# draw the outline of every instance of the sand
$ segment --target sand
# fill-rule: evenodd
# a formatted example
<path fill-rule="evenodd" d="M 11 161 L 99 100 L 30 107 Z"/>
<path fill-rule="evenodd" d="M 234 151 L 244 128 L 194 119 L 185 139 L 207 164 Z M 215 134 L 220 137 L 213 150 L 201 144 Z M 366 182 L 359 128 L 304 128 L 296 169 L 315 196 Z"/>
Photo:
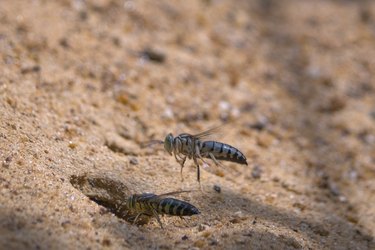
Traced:
<path fill-rule="evenodd" d="M 33 0 L 2 1 L 0 8 L 0 249 L 282 249 L 375 249 L 375 81 L 375 1 L 301 1 L 293 0 L 223 1 L 215 0 L 197 1 Z M 196 168 L 191 160 L 187 161 L 181 182 L 179 165 L 159 144 L 142 149 L 141 143 L 153 139 L 163 140 L 168 133 L 196 133 L 224 124 L 214 139 L 236 146 L 247 156 L 248 166 L 225 162 L 219 168 L 211 162 L 209 167 L 202 168 L 202 193 L 196 180 Z M 192 190 L 174 197 L 194 204 L 202 214 L 182 220 L 178 217 L 162 216 L 163 230 L 153 217 L 133 225 L 125 217 L 123 203 L 130 194 L 148 192 L 160 194 L 179 190 Z"/>

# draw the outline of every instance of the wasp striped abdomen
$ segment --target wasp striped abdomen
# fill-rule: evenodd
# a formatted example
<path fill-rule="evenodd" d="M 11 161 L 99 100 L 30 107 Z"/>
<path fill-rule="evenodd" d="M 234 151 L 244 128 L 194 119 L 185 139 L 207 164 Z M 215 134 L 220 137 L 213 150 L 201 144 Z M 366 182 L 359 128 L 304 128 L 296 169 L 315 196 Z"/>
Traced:
<path fill-rule="evenodd" d="M 168 197 L 164 198 L 164 196 L 174 194 L 176 194 L 187 191 L 179 191 L 158 195 L 150 193 L 136 194 L 130 196 L 127 201 L 127 208 L 130 214 L 135 214 L 134 224 L 137 221 L 138 217 L 142 215 L 152 216 L 156 218 L 161 227 L 163 226 L 160 220 L 159 215 L 184 216 L 190 216 L 195 215 L 200 213 L 198 209 L 190 203 L 180 200 Z"/>
<path fill-rule="evenodd" d="M 198 209 L 194 206 L 191 204 L 184 201 L 179 200 L 172 198 L 164 198 L 163 200 L 158 203 L 160 204 L 154 204 L 159 206 L 157 206 L 158 213 L 176 216 L 190 216 L 195 215 L 200 213 Z"/>
<path fill-rule="evenodd" d="M 201 143 L 200 153 L 202 157 L 211 158 L 210 155 L 211 154 L 218 160 L 222 160 L 229 161 L 241 164 L 248 165 L 247 162 L 246 158 L 243 153 L 234 147 L 224 143 L 213 141 L 205 141 Z"/>

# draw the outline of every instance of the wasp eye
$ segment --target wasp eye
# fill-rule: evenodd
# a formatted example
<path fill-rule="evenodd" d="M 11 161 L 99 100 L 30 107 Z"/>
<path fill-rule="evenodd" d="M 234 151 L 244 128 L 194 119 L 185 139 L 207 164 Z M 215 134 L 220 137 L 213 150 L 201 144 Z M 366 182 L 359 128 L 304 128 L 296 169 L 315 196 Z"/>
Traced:
<path fill-rule="evenodd" d="M 172 154 L 173 148 L 173 136 L 172 134 L 168 134 L 165 139 L 164 142 L 164 147 L 167 152 L 171 154 Z"/>

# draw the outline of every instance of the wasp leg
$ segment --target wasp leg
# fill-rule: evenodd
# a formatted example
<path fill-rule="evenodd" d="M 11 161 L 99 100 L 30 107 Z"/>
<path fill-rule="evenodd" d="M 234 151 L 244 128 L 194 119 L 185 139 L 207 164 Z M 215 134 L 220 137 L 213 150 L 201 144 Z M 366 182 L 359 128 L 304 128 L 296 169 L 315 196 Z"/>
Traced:
<path fill-rule="evenodd" d="M 138 219 L 140 215 L 144 214 L 143 213 L 139 213 L 139 215 L 138 213 L 134 220 L 132 224 L 134 225 Z"/>
<path fill-rule="evenodd" d="M 200 154 L 199 146 L 197 144 L 196 147 L 195 154 L 193 156 L 194 163 L 196 164 L 197 168 L 197 179 L 199 183 L 200 189 L 203 192 L 202 186 L 200 180 L 200 167 L 197 159 L 202 159 L 201 155 Z"/>
<path fill-rule="evenodd" d="M 183 172 L 184 163 L 185 163 L 187 157 L 186 156 L 182 158 L 181 165 L 180 174 L 182 182 L 184 180 L 182 172 Z"/>
<path fill-rule="evenodd" d="M 217 166 L 225 167 L 223 164 L 218 161 L 212 153 L 209 153 L 210 158 L 212 159 Z"/>
<path fill-rule="evenodd" d="M 181 179 L 183 182 L 184 178 L 182 175 L 182 169 L 184 168 L 186 160 L 186 156 L 182 156 L 178 154 L 177 156 L 176 154 L 176 160 L 178 155 L 178 158 L 181 158 L 177 160 L 178 164 L 179 162 L 181 166 L 181 173 L 180 171 L 181 175 Z"/>
<path fill-rule="evenodd" d="M 126 218 L 128 216 L 129 212 L 129 210 L 125 210 L 127 211 L 121 216 L 124 218 Z M 118 207 L 117 212 L 119 212 L 120 207 L 119 209 Z"/>
<path fill-rule="evenodd" d="M 199 157 L 202 162 L 207 165 L 210 166 L 210 164 L 205 161 L 201 155 Z"/>
<path fill-rule="evenodd" d="M 179 216 L 180 219 L 183 220 L 186 225 L 188 224 L 188 223 L 187 219 L 182 216 Z"/>
<path fill-rule="evenodd" d="M 183 157 L 176 153 L 174 155 L 177 162 L 180 164 L 181 168 L 180 172 L 181 178 L 182 183 L 184 180 L 182 173 L 186 159 L 188 157 L 184 156 Z"/>
<path fill-rule="evenodd" d="M 203 189 L 200 181 L 200 167 L 198 161 L 196 157 L 193 157 L 194 163 L 196 164 L 197 170 L 197 180 L 199 184 L 200 189 L 203 193 Z"/>
<path fill-rule="evenodd" d="M 164 229 L 162 223 L 158 214 L 155 210 L 155 209 L 152 210 L 154 217 L 156 217 L 157 220 L 161 228 Z"/>

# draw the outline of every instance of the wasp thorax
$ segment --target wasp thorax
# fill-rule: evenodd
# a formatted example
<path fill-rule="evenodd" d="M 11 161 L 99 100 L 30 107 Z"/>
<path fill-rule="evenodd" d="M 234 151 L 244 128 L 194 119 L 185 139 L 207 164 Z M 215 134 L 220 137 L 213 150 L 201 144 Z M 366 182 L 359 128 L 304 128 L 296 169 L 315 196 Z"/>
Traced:
<path fill-rule="evenodd" d="M 174 138 L 172 134 L 170 132 L 166 137 L 164 141 L 164 147 L 166 151 L 172 155 L 173 147 L 173 142 Z"/>

